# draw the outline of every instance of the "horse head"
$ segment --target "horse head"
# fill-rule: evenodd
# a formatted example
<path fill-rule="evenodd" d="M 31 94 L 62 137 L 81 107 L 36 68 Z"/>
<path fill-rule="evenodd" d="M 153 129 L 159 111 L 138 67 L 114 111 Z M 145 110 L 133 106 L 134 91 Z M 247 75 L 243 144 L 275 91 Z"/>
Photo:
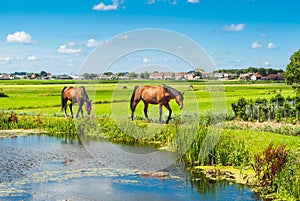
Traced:
<path fill-rule="evenodd" d="M 178 93 L 175 98 L 177 104 L 179 105 L 181 111 L 182 108 L 183 110 L 183 102 L 184 98 L 183 95 L 185 93 L 178 92 Z"/>
<path fill-rule="evenodd" d="M 90 113 L 92 109 L 92 103 L 91 105 L 92 100 L 87 100 L 86 103 L 85 107 L 88 115 L 90 115 Z"/>

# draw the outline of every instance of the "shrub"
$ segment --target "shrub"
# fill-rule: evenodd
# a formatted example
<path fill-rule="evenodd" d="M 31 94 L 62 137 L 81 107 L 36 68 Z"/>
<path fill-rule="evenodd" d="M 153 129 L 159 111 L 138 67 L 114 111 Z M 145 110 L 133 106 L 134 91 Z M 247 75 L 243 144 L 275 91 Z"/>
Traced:
<path fill-rule="evenodd" d="M 264 150 L 262 154 L 258 154 L 254 155 L 254 164 L 252 164 L 252 166 L 256 174 L 256 186 L 261 187 L 271 187 L 271 185 L 274 180 L 277 173 L 281 170 L 285 163 L 286 162 L 287 152 L 285 149 L 286 145 L 284 144 L 279 145 L 277 148 L 273 148 L 273 142 L 271 142 L 268 147 Z M 277 189 L 273 189 L 274 192 Z"/>
<path fill-rule="evenodd" d="M 237 103 L 232 103 L 231 105 L 236 117 L 237 118 L 245 120 L 247 119 L 246 108 L 246 103 L 247 105 L 245 98 L 241 97 L 242 98 L 239 98 Z"/>

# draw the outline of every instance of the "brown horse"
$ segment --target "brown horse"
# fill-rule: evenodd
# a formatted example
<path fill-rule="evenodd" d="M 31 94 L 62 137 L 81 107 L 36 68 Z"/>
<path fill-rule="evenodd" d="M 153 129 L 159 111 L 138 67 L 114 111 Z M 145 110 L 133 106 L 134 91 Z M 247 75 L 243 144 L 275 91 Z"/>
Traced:
<path fill-rule="evenodd" d="M 88 115 L 89 115 L 92 108 L 91 102 L 93 101 L 89 99 L 84 86 L 78 87 L 80 88 L 75 88 L 71 86 L 69 87 L 65 87 L 62 89 L 61 96 L 61 102 L 62 110 L 66 111 L 65 112 L 66 117 L 67 115 L 66 109 L 67 107 L 67 103 L 70 99 L 71 102 L 69 106 L 71 114 L 72 119 L 73 118 L 73 114 L 72 107 L 73 104 L 78 103 L 79 105 L 78 112 L 77 110 L 76 118 L 78 118 L 79 114 L 80 111 L 83 118 L 83 112 L 82 107 L 85 102 L 86 104 L 86 110 Z"/>
<path fill-rule="evenodd" d="M 171 87 L 170 87 L 163 84 L 162 85 L 156 86 L 135 86 L 133 92 L 130 103 L 131 110 L 132 112 L 131 118 L 133 121 L 134 113 L 135 109 L 138 103 L 142 100 L 144 103 L 144 113 L 147 120 L 149 120 L 148 117 L 147 111 L 148 107 L 148 104 L 158 104 L 159 106 L 159 122 L 161 122 L 162 110 L 162 106 L 165 106 L 169 111 L 169 115 L 167 120 L 166 123 L 168 123 L 171 117 L 172 111 L 170 107 L 169 102 L 171 99 L 175 99 L 181 110 L 183 107 L 183 93 L 182 93 Z"/>

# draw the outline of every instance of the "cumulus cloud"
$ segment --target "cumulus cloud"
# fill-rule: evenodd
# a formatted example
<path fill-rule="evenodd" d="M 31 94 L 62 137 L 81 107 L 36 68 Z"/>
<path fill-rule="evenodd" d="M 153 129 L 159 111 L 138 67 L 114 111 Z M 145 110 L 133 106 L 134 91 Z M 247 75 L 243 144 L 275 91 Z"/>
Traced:
<path fill-rule="evenodd" d="M 251 45 L 252 50 L 253 49 L 260 48 L 263 46 L 257 42 L 253 42 Z"/>
<path fill-rule="evenodd" d="M 77 54 L 81 52 L 81 50 L 79 47 L 78 49 L 74 48 L 75 44 L 76 43 L 70 42 L 69 41 L 68 45 L 60 45 L 58 49 L 57 50 L 58 53 L 63 54 Z"/>
<path fill-rule="evenodd" d="M 187 0 L 188 3 L 199 3 L 199 0 Z"/>
<path fill-rule="evenodd" d="M 90 48 L 98 46 L 100 42 L 99 42 L 92 38 L 93 39 L 89 39 L 87 42 L 86 46 Z"/>
<path fill-rule="evenodd" d="M 238 23 L 238 24 L 225 25 L 222 29 L 224 31 L 242 31 L 245 27 L 246 25 L 242 23 Z"/>
<path fill-rule="evenodd" d="M 28 56 L 27 59 L 29 61 L 34 61 L 38 58 L 36 56 L 32 55 L 30 56 Z"/>
<path fill-rule="evenodd" d="M 10 43 L 23 43 L 28 44 L 33 43 L 31 36 L 31 35 L 23 31 L 18 31 L 12 34 L 8 34 L 7 38 L 6 36 L 6 41 Z"/>
<path fill-rule="evenodd" d="M 11 61 L 11 57 L 7 56 L 5 57 L 0 57 L 0 63 L 5 64 Z"/>
<path fill-rule="evenodd" d="M 93 10 L 99 10 L 104 11 L 113 10 L 117 10 L 119 6 L 119 1 L 117 0 L 113 0 L 111 5 L 107 5 L 102 2 L 101 2 L 98 4 L 93 6 Z"/>
<path fill-rule="evenodd" d="M 273 42 L 269 42 L 271 43 L 268 43 L 267 48 L 270 49 L 275 49 L 277 47 Z"/>

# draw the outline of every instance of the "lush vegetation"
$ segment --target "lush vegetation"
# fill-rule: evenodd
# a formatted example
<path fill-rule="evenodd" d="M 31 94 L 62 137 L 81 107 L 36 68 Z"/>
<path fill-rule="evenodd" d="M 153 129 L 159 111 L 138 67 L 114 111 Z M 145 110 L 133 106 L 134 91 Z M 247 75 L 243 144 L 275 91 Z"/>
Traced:
<path fill-rule="evenodd" d="M 283 121 L 295 124 L 300 121 L 300 96 L 289 97 L 291 96 L 285 97 L 279 93 L 274 96 L 272 96 L 269 100 L 265 98 L 258 98 L 254 100 L 253 99 L 247 100 L 243 97 L 239 98 L 237 102 L 232 103 L 232 108 L 235 115 L 235 118 L 250 121 L 256 121 L 260 122 L 267 121 L 274 121 L 279 122 Z"/>
<path fill-rule="evenodd" d="M 300 49 L 294 53 L 290 58 L 290 61 L 286 68 L 286 74 L 285 72 L 286 82 L 287 84 L 292 85 L 292 86 L 295 90 L 298 95 L 300 95 Z"/>
<path fill-rule="evenodd" d="M 135 121 L 129 121 L 129 99 L 134 85 L 153 84 L 160 84 L 160 81 L 146 81 L 109 83 L 87 82 L 81 81 L 80 85 L 85 85 L 90 97 L 93 101 L 93 111 L 91 117 L 75 119 L 65 118 L 60 108 L 60 92 L 64 85 L 75 85 L 69 81 L 62 83 L 47 81 L 37 83 L 29 80 L 30 85 L 25 81 L 19 80 L 17 81 L 3 82 L 0 87 L 8 97 L 0 97 L 0 129 L 37 129 L 53 133 L 65 133 L 71 135 L 77 134 L 81 137 L 87 137 L 94 138 L 103 137 L 116 142 L 128 143 L 151 144 L 177 151 L 180 155 L 180 160 L 192 169 L 200 165 L 227 166 L 233 166 L 239 169 L 242 175 L 245 169 L 253 169 L 256 174 L 255 178 L 249 180 L 249 184 L 253 185 L 257 191 L 271 198 L 288 198 L 292 200 L 299 200 L 300 184 L 300 163 L 299 159 L 300 143 L 299 135 L 300 131 L 297 114 L 297 98 L 287 98 L 293 96 L 293 89 L 281 83 L 243 83 L 232 81 L 225 82 L 218 88 L 215 83 L 191 82 L 180 82 L 170 81 L 166 83 L 184 92 L 185 100 L 184 112 L 180 112 L 174 100 L 171 106 L 174 110 L 173 117 L 168 125 L 157 123 L 158 117 L 158 107 L 153 105 L 150 109 L 150 118 L 152 123 L 147 123 L 144 118 L 142 102 L 137 109 Z M 279 112 L 274 111 L 275 115 L 263 114 L 263 107 L 268 107 L 273 103 L 282 108 L 283 112 L 278 124 Z M 251 117 L 248 111 L 251 98 L 253 107 L 257 107 L 257 113 L 253 112 Z M 288 112 L 284 110 L 286 102 L 293 104 Z M 235 116 L 240 119 L 250 119 L 250 122 L 238 121 L 232 121 Z M 261 112 L 258 116 L 259 104 L 262 104 Z M 231 104 L 238 108 L 231 112 Z M 123 90 L 123 85 L 128 86 L 128 90 Z M 189 89 L 190 83 L 194 86 L 193 90 Z M 241 95 L 245 99 L 240 99 Z"/>
<path fill-rule="evenodd" d="M 250 67 L 246 69 L 221 69 L 215 72 L 224 73 L 229 73 L 236 74 L 237 76 L 241 74 L 250 73 L 258 73 L 263 76 L 265 76 L 269 74 L 274 74 L 281 73 L 285 72 L 283 70 L 279 70 L 270 68 L 265 68 L 261 67 L 259 68 L 254 67 Z"/>

